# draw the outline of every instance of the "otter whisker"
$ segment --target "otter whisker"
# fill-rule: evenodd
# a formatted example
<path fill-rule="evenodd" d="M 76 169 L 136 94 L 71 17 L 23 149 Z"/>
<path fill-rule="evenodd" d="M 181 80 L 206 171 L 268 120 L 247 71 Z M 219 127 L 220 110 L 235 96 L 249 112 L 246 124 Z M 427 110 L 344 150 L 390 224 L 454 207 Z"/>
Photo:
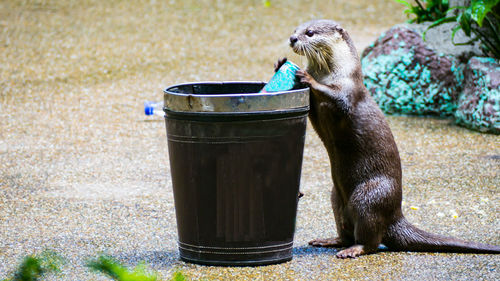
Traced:
<path fill-rule="evenodd" d="M 329 69 L 326 57 L 325 56 L 323 48 L 320 48 L 315 50 L 316 55 L 319 65 L 320 70 L 327 70 Z"/>
<path fill-rule="evenodd" d="M 314 62 L 313 56 L 312 53 L 310 46 L 305 46 L 304 49 L 304 53 L 308 61 L 308 64 L 313 64 Z"/>
<path fill-rule="evenodd" d="M 322 49 L 321 48 L 319 53 L 321 58 L 321 62 L 323 66 L 327 71 L 328 69 L 328 65 L 327 60 L 325 56 L 324 50 Z"/>

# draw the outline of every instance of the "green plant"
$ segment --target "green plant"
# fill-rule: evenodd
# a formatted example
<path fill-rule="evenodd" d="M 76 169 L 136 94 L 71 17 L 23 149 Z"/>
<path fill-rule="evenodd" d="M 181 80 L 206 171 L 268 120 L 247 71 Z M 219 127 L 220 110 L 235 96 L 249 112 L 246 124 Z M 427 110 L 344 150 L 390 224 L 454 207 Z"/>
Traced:
<path fill-rule="evenodd" d="M 407 1 L 403 0 L 394 0 L 397 2 L 407 6 L 407 9 L 404 11 L 407 16 L 413 15 L 416 17 L 407 21 L 413 23 L 419 23 L 427 21 L 435 21 L 442 18 L 446 16 L 446 13 L 449 7 L 449 0 L 421 0 L 423 1 L 415 0 L 417 5 L 415 7 Z"/>
<path fill-rule="evenodd" d="M 60 266 L 64 263 L 64 259 L 58 255 L 54 252 L 49 251 L 45 251 L 38 255 L 33 255 L 25 257 L 18 267 L 13 277 L 3 280 L 4 281 L 35 281 L 40 280 L 45 275 L 49 273 L 56 273 L 60 272 Z"/>
<path fill-rule="evenodd" d="M 481 42 L 484 51 L 486 55 L 500 59 L 500 0 L 472 0 L 470 6 L 461 6 L 449 8 L 451 10 L 456 10 L 458 11 L 457 15 L 438 19 L 431 24 L 426 31 L 436 26 L 449 22 L 456 22 L 457 24 L 452 30 L 452 42 L 456 45 L 460 45 L 471 44 L 477 41 Z M 460 43 L 455 43 L 454 40 L 456 32 L 461 29 L 462 29 L 467 36 L 472 38 L 469 41 Z M 423 36 L 425 40 L 425 31 Z"/>
<path fill-rule="evenodd" d="M 184 274 L 182 272 L 178 271 L 176 272 L 175 272 L 170 280 L 171 281 L 186 281 L 188 280 Z"/>
<path fill-rule="evenodd" d="M 16 271 L 12 277 L 0 281 L 41 281 L 45 275 L 49 273 L 58 273 L 65 260 L 55 252 L 49 251 L 45 251 L 38 255 L 26 256 L 18 266 Z M 87 267 L 97 272 L 102 273 L 117 281 L 160 281 L 157 273 L 147 268 L 145 264 L 141 263 L 132 270 L 130 270 L 111 257 L 105 256 L 99 256 L 98 258 L 91 260 L 87 263 Z M 188 281 L 187 277 L 180 271 L 175 271 L 169 281 Z"/>
<path fill-rule="evenodd" d="M 107 256 L 101 256 L 95 260 L 88 262 L 87 266 L 91 269 L 98 272 L 102 273 L 110 277 L 115 280 L 120 281 L 157 281 L 158 277 L 156 273 L 154 273 L 147 269 L 144 264 L 140 264 L 133 269 L 132 271 L 120 264 L 119 262 L 112 258 Z"/>

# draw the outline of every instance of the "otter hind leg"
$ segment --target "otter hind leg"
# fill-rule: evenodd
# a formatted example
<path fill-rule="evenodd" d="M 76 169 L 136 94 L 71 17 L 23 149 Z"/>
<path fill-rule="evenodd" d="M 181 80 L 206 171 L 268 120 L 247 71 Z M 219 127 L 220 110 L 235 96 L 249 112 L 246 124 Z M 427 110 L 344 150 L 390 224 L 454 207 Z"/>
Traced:
<path fill-rule="evenodd" d="M 380 221 L 376 219 L 372 218 L 358 218 L 355 228 L 355 244 L 337 253 L 336 256 L 338 258 L 355 258 L 362 255 L 373 253 L 377 251 L 378 247 L 382 241 L 383 234 L 384 232 L 380 226 Z"/>
<path fill-rule="evenodd" d="M 354 244 L 354 237 L 353 232 L 354 228 L 350 222 L 350 220 L 345 212 L 345 203 L 343 203 L 341 198 L 338 195 L 334 186 L 331 192 L 331 200 L 332 208 L 334 215 L 338 237 L 332 238 L 320 238 L 309 241 L 309 245 L 317 247 L 332 247 L 339 248 L 346 247 L 350 246 Z"/>
<path fill-rule="evenodd" d="M 343 250 L 339 251 L 336 255 L 337 258 L 355 258 L 359 256 L 376 252 L 382 240 L 382 231 L 377 230 L 374 225 L 367 225 L 363 223 L 361 224 L 365 225 L 362 230 L 356 231 L 355 238 L 356 241 L 355 244 Z M 358 228 L 359 226 L 355 227 Z"/>
<path fill-rule="evenodd" d="M 392 189 L 394 185 L 389 180 L 382 178 L 374 178 L 358 186 L 353 193 L 349 201 L 349 205 L 348 209 L 352 210 L 352 217 L 354 224 L 354 245 L 337 253 L 337 258 L 354 258 L 359 256 L 376 252 L 383 239 L 388 227 L 388 222 L 392 216 L 392 212 L 394 211 L 394 207 L 389 203 L 394 201 Z"/>
<path fill-rule="evenodd" d="M 380 215 L 376 213 L 357 213 L 354 230 L 354 236 L 355 240 L 353 245 L 335 254 L 337 258 L 355 258 L 359 256 L 376 252 L 383 238 L 384 230 L 384 221 L 380 219 Z"/>

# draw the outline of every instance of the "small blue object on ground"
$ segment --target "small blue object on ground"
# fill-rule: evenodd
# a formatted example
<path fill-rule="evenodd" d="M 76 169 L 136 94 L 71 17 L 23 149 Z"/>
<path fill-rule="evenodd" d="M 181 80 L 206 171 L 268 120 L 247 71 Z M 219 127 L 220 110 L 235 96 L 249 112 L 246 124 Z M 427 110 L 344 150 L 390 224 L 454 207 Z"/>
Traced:
<path fill-rule="evenodd" d="M 144 104 L 144 111 L 145 115 L 149 116 L 153 115 L 164 116 L 163 106 L 163 102 L 145 101 Z"/>

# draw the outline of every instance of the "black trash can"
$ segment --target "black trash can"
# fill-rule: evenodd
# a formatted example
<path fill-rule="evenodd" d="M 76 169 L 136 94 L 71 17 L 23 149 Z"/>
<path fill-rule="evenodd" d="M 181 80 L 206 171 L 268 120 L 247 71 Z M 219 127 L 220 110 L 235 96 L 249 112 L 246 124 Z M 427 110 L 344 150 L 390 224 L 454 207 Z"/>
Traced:
<path fill-rule="evenodd" d="M 166 127 L 178 231 L 180 257 L 183 261 L 211 265 L 265 265 L 291 260 L 307 117 L 309 106 L 309 88 L 273 93 L 257 93 L 266 84 L 259 82 L 210 82 L 182 84 L 169 87 L 164 92 Z"/>

